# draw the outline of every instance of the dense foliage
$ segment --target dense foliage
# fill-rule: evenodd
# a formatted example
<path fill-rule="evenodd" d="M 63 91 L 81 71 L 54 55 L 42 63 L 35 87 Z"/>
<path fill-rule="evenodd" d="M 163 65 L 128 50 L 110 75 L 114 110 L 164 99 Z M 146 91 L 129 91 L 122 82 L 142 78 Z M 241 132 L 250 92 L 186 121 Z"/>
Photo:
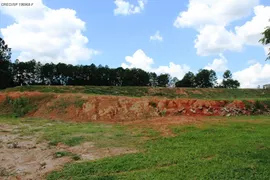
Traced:
<path fill-rule="evenodd" d="M 267 45 L 270 44 L 270 26 L 266 27 L 264 32 L 262 33 L 263 37 L 264 38 L 260 39 L 260 41 L 263 45 Z M 269 51 L 267 59 L 270 59 L 270 48 Z"/>
<path fill-rule="evenodd" d="M 0 89 L 14 86 L 31 85 L 74 85 L 111 86 L 141 86 L 166 87 L 168 86 L 187 87 L 212 88 L 217 86 L 216 79 L 217 81 L 216 73 L 212 70 L 200 70 L 196 77 L 192 72 L 187 73 L 180 82 L 177 78 L 173 78 L 168 74 L 162 74 L 158 75 L 153 72 L 147 72 L 141 69 L 136 68 L 130 69 L 123 69 L 122 67 L 116 68 L 111 68 L 101 65 L 97 66 L 93 64 L 89 65 L 73 65 L 62 63 L 57 64 L 51 63 L 42 64 L 34 60 L 26 62 L 21 62 L 17 59 L 13 64 L 11 61 L 11 49 L 5 44 L 4 40 L 0 38 Z M 232 87 L 227 85 L 223 87 Z"/>

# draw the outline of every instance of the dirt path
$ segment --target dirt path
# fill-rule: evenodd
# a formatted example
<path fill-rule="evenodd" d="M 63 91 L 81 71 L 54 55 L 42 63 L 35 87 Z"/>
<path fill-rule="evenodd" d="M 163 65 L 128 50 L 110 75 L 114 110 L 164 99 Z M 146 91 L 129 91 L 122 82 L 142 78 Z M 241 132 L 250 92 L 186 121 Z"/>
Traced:
<path fill-rule="evenodd" d="M 17 126 L 13 126 L 1 124 L 0 127 L 0 179 L 7 180 L 19 179 L 22 180 L 38 180 L 45 179 L 46 175 L 50 172 L 61 168 L 65 164 L 74 161 L 71 156 L 66 156 L 58 158 L 56 156 L 56 152 L 67 152 L 78 155 L 82 159 L 78 161 L 90 160 L 94 160 L 106 157 L 113 156 L 130 153 L 135 153 L 136 150 L 128 148 L 97 148 L 94 143 L 86 142 L 80 145 L 72 147 L 67 146 L 63 144 L 59 144 L 56 146 L 49 146 L 47 142 L 38 143 L 38 137 L 32 136 L 21 136 L 17 134 L 12 133 Z"/>

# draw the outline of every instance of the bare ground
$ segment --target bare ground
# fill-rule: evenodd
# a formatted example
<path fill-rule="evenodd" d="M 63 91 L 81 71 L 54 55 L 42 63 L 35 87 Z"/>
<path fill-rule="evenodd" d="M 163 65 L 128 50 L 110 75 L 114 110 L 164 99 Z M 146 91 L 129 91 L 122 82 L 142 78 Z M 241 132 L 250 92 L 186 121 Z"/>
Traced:
<path fill-rule="evenodd" d="M 11 132 L 17 127 L 15 126 L 1 124 L 0 127 L 0 179 L 7 180 L 19 179 L 20 180 L 36 180 L 45 179 L 46 175 L 50 172 L 57 169 L 61 168 L 65 164 L 74 161 L 71 157 L 66 156 L 59 158 L 55 158 L 55 153 L 63 151 L 72 153 L 81 156 L 81 161 L 88 160 L 94 160 L 106 157 L 130 153 L 135 153 L 136 150 L 128 148 L 97 148 L 94 143 L 90 142 L 86 142 L 80 145 L 72 147 L 67 146 L 63 144 L 59 144 L 56 146 L 49 146 L 47 142 L 38 143 L 38 138 L 34 136 L 21 136 L 17 134 Z"/>

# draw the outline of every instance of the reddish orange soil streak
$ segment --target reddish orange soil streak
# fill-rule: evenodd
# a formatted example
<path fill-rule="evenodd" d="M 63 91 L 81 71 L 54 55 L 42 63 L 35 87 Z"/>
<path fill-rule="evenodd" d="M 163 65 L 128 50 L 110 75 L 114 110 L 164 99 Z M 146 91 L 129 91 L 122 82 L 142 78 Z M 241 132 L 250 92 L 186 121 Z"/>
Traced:
<path fill-rule="evenodd" d="M 228 101 L 203 100 L 189 99 L 172 99 L 153 97 L 146 97 L 138 98 L 118 96 L 108 96 L 77 94 L 60 94 L 33 92 L 12 92 L 8 93 L 0 93 L 0 102 L 4 100 L 8 95 L 12 98 L 25 97 L 35 97 L 48 96 L 47 101 L 37 99 L 36 101 L 38 108 L 34 111 L 26 115 L 32 117 L 45 118 L 57 120 L 64 120 L 76 122 L 99 122 L 118 123 L 135 122 L 138 120 L 144 121 L 148 123 L 153 122 L 152 124 L 159 124 L 159 122 L 164 122 L 168 123 L 177 122 L 193 122 L 197 117 L 204 116 L 223 116 L 233 111 L 237 110 L 237 113 L 247 114 L 250 113 L 245 110 L 245 104 L 241 101 L 228 102 Z M 187 116 L 195 118 L 182 118 Z M 83 102 L 79 106 L 77 102 Z"/>

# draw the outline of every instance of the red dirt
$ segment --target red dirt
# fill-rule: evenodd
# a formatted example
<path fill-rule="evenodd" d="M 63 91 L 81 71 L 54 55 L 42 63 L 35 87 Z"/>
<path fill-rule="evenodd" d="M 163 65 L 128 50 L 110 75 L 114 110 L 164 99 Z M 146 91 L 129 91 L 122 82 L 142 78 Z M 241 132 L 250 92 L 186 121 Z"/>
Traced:
<path fill-rule="evenodd" d="M 31 98 L 35 97 L 46 97 L 46 100 L 40 100 L 36 98 L 35 102 L 38 107 L 36 111 L 31 112 L 27 116 L 52 119 L 57 120 L 65 120 L 77 122 L 88 122 L 92 121 L 97 122 L 114 122 L 112 123 L 127 122 L 141 120 L 145 121 L 150 119 L 157 118 L 170 117 L 169 120 L 173 117 L 177 117 L 189 116 L 193 117 L 204 116 L 221 116 L 239 114 L 249 114 L 249 112 L 245 110 L 245 104 L 241 101 L 235 101 L 231 102 L 227 101 L 207 100 L 185 99 L 170 99 L 153 97 L 147 98 L 137 98 L 118 96 L 91 96 L 83 94 L 58 94 L 34 92 L 12 92 L 8 93 L 0 93 L 0 102 L 4 100 L 7 95 L 13 98 L 17 98 L 22 96 Z"/>

